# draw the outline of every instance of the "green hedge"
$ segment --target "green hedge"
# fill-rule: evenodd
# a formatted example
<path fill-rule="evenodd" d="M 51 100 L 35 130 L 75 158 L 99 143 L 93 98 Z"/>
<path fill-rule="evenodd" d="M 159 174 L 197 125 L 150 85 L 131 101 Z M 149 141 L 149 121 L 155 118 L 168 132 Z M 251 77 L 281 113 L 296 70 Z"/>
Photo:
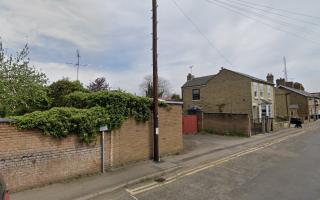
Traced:
<path fill-rule="evenodd" d="M 85 109 L 67 108 L 62 107 L 60 108 L 53 108 L 49 110 L 45 111 L 37 111 L 23 116 L 13 117 L 17 121 L 13 122 L 18 128 L 23 129 L 32 129 L 36 128 L 42 130 L 45 135 L 49 135 L 58 138 L 62 138 L 66 137 L 71 134 L 77 134 L 84 143 L 89 143 L 95 140 L 98 133 L 100 125 L 109 124 L 110 122 L 110 118 L 108 113 L 106 109 L 101 107 L 94 107 L 89 109 Z"/>
<path fill-rule="evenodd" d="M 118 91 L 111 92 L 97 92 L 91 93 L 75 92 L 66 96 L 65 99 L 65 107 L 85 108 L 89 108 L 97 106 L 103 107 L 107 109 L 110 116 L 121 116 L 125 118 L 129 117 L 134 117 L 138 121 L 145 121 L 149 119 L 151 114 L 152 101 L 148 98 L 135 96 L 131 94 Z"/>
<path fill-rule="evenodd" d="M 53 108 L 49 110 L 40 112 L 40 111 L 35 112 L 22 116 L 14 117 L 16 126 L 21 129 L 30 129 L 37 128 L 41 130 L 46 134 L 59 138 L 67 137 L 70 134 L 74 133 L 80 136 L 81 140 L 87 143 L 89 143 L 95 139 L 100 125 L 107 125 L 112 130 L 120 127 L 127 118 L 132 117 L 139 121 L 145 122 L 151 117 L 152 99 L 148 98 L 135 96 L 131 94 L 119 91 L 108 92 L 107 91 L 90 93 L 80 92 L 75 92 L 65 96 L 63 101 L 65 107 Z M 165 107 L 166 105 L 164 102 L 160 102 L 160 106 Z"/>

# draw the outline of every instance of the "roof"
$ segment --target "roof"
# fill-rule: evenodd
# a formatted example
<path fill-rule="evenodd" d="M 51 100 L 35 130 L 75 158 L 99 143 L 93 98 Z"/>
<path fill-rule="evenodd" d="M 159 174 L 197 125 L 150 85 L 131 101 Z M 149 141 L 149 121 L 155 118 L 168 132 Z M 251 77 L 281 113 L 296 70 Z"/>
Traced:
<path fill-rule="evenodd" d="M 283 88 L 290 91 L 301 95 L 307 97 L 316 97 L 310 93 L 309 93 L 305 91 L 293 88 L 292 88 L 285 86 L 280 85 L 279 88 Z"/>
<path fill-rule="evenodd" d="M 248 78 L 255 81 L 264 83 L 270 85 L 275 85 L 272 83 L 268 82 L 265 80 L 254 77 L 253 76 L 238 72 L 230 70 L 231 69 L 225 69 L 225 68 L 223 69 L 237 74 Z"/>
<path fill-rule="evenodd" d="M 215 75 L 208 75 L 210 76 L 206 76 L 195 78 L 194 78 L 191 80 L 186 82 L 182 87 L 186 87 L 199 86 L 205 85 L 209 82 L 208 81 L 215 77 Z"/>
<path fill-rule="evenodd" d="M 313 95 L 320 98 L 320 93 L 318 92 L 316 93 L 310 93 Z"/>
<path fill-rule="evenodd" d="M 186 82 L 182 87 L 188 87 L 199 86 L 206 85 L 210 80 L 216 76 L 217 75 L 208 75 L 210 76 L 206 76 L 195 78 L 191 80 Z M 226 70 L 239 75 L 250 79 L 254 81 L 255 81 L 271 85 L 273 86 L 274 84 L 258 78 L 242 73 L 238 72 L 223 68 L 222 70 Z"/>
<path fill-rule="evenodd" d="M 261 101 L 265 104 L 272 104 L 272 102 L 264 99 L 261 99 Z"/>

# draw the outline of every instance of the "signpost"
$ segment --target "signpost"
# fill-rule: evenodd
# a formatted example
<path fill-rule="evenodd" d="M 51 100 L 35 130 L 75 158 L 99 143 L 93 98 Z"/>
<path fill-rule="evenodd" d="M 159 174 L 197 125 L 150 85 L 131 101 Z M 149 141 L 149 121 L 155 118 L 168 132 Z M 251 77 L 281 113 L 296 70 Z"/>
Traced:
<path fill-rule="evenodd" d="M 101 126 L 100 129 L 101 134 L 102 132 L 101 143 L 101 148 L 102 148 L 101 150 L 102 154 L 101 153 L 102 166 L 101 164 L 102 173 L 105 173 L 105 132 L 109 131 L 108 130 L 108 127 L 106 126 Z"/>

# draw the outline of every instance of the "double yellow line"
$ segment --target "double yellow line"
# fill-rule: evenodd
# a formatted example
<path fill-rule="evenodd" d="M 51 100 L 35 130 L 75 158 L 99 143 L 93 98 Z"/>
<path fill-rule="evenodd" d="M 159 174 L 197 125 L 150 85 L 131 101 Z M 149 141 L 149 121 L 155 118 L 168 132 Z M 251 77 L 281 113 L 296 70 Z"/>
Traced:
<path fill-rule="evenodd" d="M 132 189 L 126 189 L 127 192 L 133 196 L 138 194 L 143 193 L 156 188 L 169 184 L 178 180 L 179 179 L 198 173 L 205 170 L 209 168 L 215 167 L 222 164 L 251 153 L 258 151 L 287 140 L 293 137 L 296 137 L 306 132 L 304 131 L 303 131 L 296 134 L 283 137 L 280 138 L 282 139 L 277 139 L 273 141 L 264 144 L 260 146 L 255 147 L 236 153 L 215 161 L 201 165 L 197 167 L 180 172 L 168 178 L 163 182 L 158 182 L 154 181 L 151 183 Z"/>

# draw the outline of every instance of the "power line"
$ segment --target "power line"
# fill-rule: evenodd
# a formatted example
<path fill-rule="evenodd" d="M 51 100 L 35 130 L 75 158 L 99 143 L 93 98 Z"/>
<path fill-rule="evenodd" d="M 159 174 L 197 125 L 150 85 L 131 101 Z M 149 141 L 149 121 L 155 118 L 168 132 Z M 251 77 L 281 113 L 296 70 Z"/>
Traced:
<path fill-rule="evenodd" d="M 261 11 L 267 13 L 268 13 L 279 16 L 284 18 L 289 19 L 300 22 L 305 23 L 316 26 L 320 26 L 320 24 L 309 21 L 308 21 L 301 19 L 289 16 L 281 13 L 275 12 L 270 11 L 270 8 L 266 9 L 259 8 L 259 6 L 251 5 L 247 3 L 243 3 L 242 1 L 236 0 L 225 0 L 231 2 L 232 2 L 239 5 L 250 8 Z"/>
<path fill-rule="evenodd" d="M 215 49 L 218 53 L 228 64 L 233 65 L 231 61 L 220 51 L 202 31 L 198 25 L 186 14 L 176 1 L 177 0 L 172 0 L 172 1 L 177 8 L 182 14 L 194 27 L 197 31 L 208 43 L 213 49 Z"/>
<path fill-rule="evenodd" d="M 269 6 L 255 3 L 243 0 L 236 0 L 242 2 L 243 2 L 254 5 L 261 7 L 267 8 L 272 10 L 276 10 L 288 13 L 293 15 L 307 17 L 312 18 L 316 18 L 314 19 L 320 20 L 320 17 L 316 16 L 314 16 L 307 14 L 297 12 L 293 11 L 291 11 L 284 9 L 276 8 Z"/>
<path fill-rule="evenodd" d="M 296 29 L 296 28 L 300 27 L 302 30 L 299 29 L 298 31 L 305 34 L 309 34 L 311 33 L 306 30 L 305 30 L 303 26 L 297 25 L 286 21 L 280 20 L 278 18 L 278 20 L 271 17 L 269 17 L 258 12 L 257 12 L 250 10 L 237 6 L 218 0 L 208 0 L 206 1 L 210 3 L 215 2 L 217 2 L 221 4 L 225 5 L 229 7 L 231 7 L 237 10 L 244 11 L 242 12 L 248 13 L 248 12 L 255 16 L 257 16 L 273 23 L 277 23 L 287 27 Z"/>
<path fill-rule="evenodd" d="M 231 8 L 221 3 L 214 1 L 205 0 L 207 1 L 207 2 L 223 8 L 230 11 L 247 18 L 249 18 L 253 20 L 271 28 L 275 30 L 283 32 L 291 35 L 296 37 L 318 45 L 320 45 L 320 43 L 319 42 L 305 37 L 290 31 L 274 26 L 274 25 L 261 20 L 253 17 L 249 15 L 245 14 L 240 11 L 237 10 L 233 8 Z"/>

